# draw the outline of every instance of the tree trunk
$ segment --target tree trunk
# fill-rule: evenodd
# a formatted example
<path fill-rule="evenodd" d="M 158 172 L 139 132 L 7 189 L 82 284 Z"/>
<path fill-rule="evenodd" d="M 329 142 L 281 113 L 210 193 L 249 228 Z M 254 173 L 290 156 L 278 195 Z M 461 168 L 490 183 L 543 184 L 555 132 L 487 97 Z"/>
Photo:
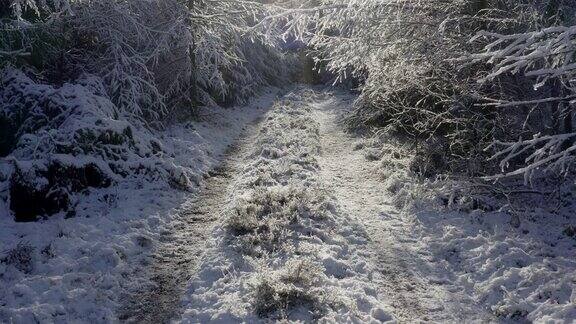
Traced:
<path fill-rule="evenodd" d="M 197 68 L 195 50 L 196 52 L 196 36 L 193 24 L 191 20 L 189 20 L 191 37 L 193 38 L 188 50 L 189 52 L 190 67 L 191 65 L 190 77 L 189 100 L 190 109 L 193 114 L 197 100 L 198 93 L 197 88 L 197 83 L 196 74 Z M 193 14 L 195 7 L 195 0 L 188 0 L 188 8 L 189 14 Z"/>

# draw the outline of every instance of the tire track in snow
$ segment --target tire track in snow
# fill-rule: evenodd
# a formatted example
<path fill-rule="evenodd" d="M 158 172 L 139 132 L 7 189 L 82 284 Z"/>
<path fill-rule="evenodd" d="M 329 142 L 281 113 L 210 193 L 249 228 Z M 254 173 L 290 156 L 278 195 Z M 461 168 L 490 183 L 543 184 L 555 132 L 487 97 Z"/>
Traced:
<path fill-rule="evenodd" d="M 433 321 L 454 323 L 459 322 L 482 322 L 489 321 L 489 315 L 470 298 L 459 293 L 460 289 L 450 283 L 447 270 L 443 269 L 428 261 L 432 256 L 426 252 L 417 251 L 414 244 L 418 240 L 411 232 L 410 218 L 400 214 L 389 201 L 384 183 L 378 180 L 375 169 L 378 163 L 368 161 L 360 150 L 355 150 L 356 139 L 346 134 L 338 119 L 346 110 L 351 108 L 353 98 L 343 95 L 337 95 L 315 103 L 316 117 L 320 124 L 322 154 L 320 158 L 321 176 L 325 183 L 329 183 L 341 207 L 349 215 L 364 225 L 370 237 L 374 261 L 380 270 L 374 281 L 378 287 L 380 299 L 388 303 L 398 321 L 407 323 Z"/>
<path fill-rule="evenodd" d="M 241 156 L 247 145 L 248 139 L 262 119 L 261 117 L 250 123 L 241 138 L 227 150 L 220 165 L 209 172 L 209 177 L 205 181 L 202 189 L 198 196 L 191 199 L 184 204 L 170 228 L 163 231 L 160 238 L 160 245 L 157 251 L 153 256 L 151 275 L 152 287 L 148 287 L 134 297 L 122 310 L 119 317 L 121 321 L 131 323 L 169 323 L 178 318 L 182 310 L 181 300 L 186 288 L 186 284 L 197 270 L 205 251 L 206 244 L 210 241 L 214 228 L 218 222 L 222 211 L 223 202 L 226 198 L 226 192 L 231 180 L 241 167 Z"/>

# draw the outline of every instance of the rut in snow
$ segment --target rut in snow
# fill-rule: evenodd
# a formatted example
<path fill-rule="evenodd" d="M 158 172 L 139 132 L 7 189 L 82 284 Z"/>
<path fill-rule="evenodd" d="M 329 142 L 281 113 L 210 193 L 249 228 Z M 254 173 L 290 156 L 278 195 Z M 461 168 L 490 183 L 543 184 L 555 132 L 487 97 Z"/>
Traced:
<path fill-rule="evenodd" d="M 315 117 L 320 123 L 322 153 L 319 160 L 321 168 L 321 177 L 325 183 L 330 183 L 330 188 L 346 214 L 363 224 L 370 237 L 370 247 L 374 254 L 374 261 L 379 269 L 373 278 L 381 299 L 386 301 L 396 318 L 402 322 L 428 321 L 451 322 L 471 321 L 475 319 L 482 321 L 489 318 L 486 312 L 467 296 L 458 293 L 461 289 L 450 284 L 449 272 L 430 261 L 432 256 L 426 251 L 417 250 L 414 246 L 418 239 L 411 230 L 411 215 L 402 215 L 392 204 L 383 181 L 378 179 L 376 170 L 378 162 L 367 159 L 360 148 L 358 139 L 345 131 L 339 120 L 352 106 L 351 97 L 344 95 L 335 95 L 326 100 L 314 103 Z"/>
<path fill-rule="evenodd" d="M 252 131 L 261 118 L 257 118 L 250 124 L 236 143 L 231 145 L 219 166 L 209 172 L 209 178 L 207 178 L 199 195 L 188 201 L 182 207 L 170 230 L 166 230 L 161 234 L 159 250 L 153 255 L 151 274 L 152 287 L 147 287 L 132 298 L 120 313 L 119 320 L 135 323 L 168 323 L 178 318 L 182 311 L 181 300 L 188 281 L 197 269 L 200 263 L 205 250 L 206 242 L 210 241 L 212 232 L 221 215 L 226 193 L 230 180 L 240 167 L 239 158 L 246 146 L 245 139 Z"/>

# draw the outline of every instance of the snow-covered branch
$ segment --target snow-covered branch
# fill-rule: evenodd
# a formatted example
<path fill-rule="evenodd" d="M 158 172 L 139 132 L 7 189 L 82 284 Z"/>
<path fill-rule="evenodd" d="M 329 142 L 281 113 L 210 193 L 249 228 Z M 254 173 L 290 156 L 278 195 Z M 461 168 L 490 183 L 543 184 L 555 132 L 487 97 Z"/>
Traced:
<path fill-rule="evenodd" d="M 576 66 L 575 58 L 576 44 L 576 26 L 555 26 L 531 32 L 508 35 L 481 31 L 470 41 L 474 42 L 483 39 L 489 40 L 482 53 L 475 54 L 470 57 L 475 61 L 486 61 L 494 66 L 493 71 L 480 81 L 491 80 L 503 74 L 523 72 L 528 76 L 537 77 L 539 81 L 535 87 L 543 86 L 548 79 L 555 78 L 573 79 Z"/>
<path fill-rule="evenodd" d="M 516 142 L 505 142 L 497 141 L 487 148 L 497 150 L 491 159 L 501 159 L 500 164 L 503 174 L 487 177 L 488 180 L 496 180 L 500 178 L 520 175 L 524 175 L 525 181 L 528 183 L 535 171 L 544 172 L 554 170 L 564 172 L 573 164 L 576 158 L 574 154 L 576 150 L 576 133 L 542 136 L 538 134 L 529 140 L 520 140 Z M 510 162 L 515 159 L 523 159 L 524 166 L 510 172 L 504 172 L 509 167 Z"/>

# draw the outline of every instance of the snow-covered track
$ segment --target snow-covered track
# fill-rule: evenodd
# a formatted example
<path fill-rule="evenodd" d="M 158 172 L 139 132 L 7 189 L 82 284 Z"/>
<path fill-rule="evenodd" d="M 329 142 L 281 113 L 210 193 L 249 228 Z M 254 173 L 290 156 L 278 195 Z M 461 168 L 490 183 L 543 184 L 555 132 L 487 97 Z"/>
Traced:
<path fill-rule="evenodd" d="M 314 104 L 316 117 L 320 124 L 322 151 L 319 161 L 321 168 L 321 177 L 325 183 L 330 183 L 330 187 L 343 211 L 353 219 L 362 224 L 368 233 L 370 242 L 369 248 L 373 262 L 379 266 L 373 278 L 373 288 L 378 291 L 378 297 L 387 304 L 398 321 L 409 323 L 434 321 L 448 323 L 478 321 L 486 321 L 490 316 L 470 298 L 458 292 L 458 288 L 450 285 L 449 272 L 428 262 L 430 256 L 414 249 L 418 239 L 411 230 L 410 218 L 403 215 L 394 207 L 387 192 L 385 183 L 378 178 L 376 170 L 377 162 L 366 159 L 363 151 L 358 147 L 359 139 L 346 132 L 339 120 L 352 106 L 353 97 L 342 94 L 335 93 L 325 99 Z"/>
<path fill-rule="evenodd" d="M 188 281 L 199 267 L 206 247 L 206 243 L 210 241 L 212 233 L 222 214 L 222 203 L 226 198 L 226 193 L 231 179 L 240 169 L 239 159 L 246 146 L 246 139 L 262 118 L 258 118 L 254 122 L 250 123 L 240 140 L 230 146 L 224 155 L 222 163 L 207 174 L 210 176 L 204 181 L 203 188 L 198 195 L 184 204 L 168 229 L 162 232 L 159 240 L 160 245 L 153 257 L 151 276 L 152 285 L 134 294 L 119 316 L 120 320 L 133 323 L 168 323 L 178 318 L 182 310 L 180 302 Z"/>
<path fill-rule="evenodd" d="M 244 169 L 232 180 L 225 206 L 225 216 L 215 230 L 200 269 L 190 282 L 187 295 L 184 300 L 184 313 L 181 321 L 186 323 L 209 322 L 266 322 L 282 320 L 312 322 L 378 322 L 394 320 L 389 310 L 385 308 L 371 282 L 376 267 L 369 259 L 367 235 L 359 223 L 340 211 L 331 194 L 330 184 L 320 180 L 318 160 L 320 149 L 321 134 L 312 104 L 323 95 L 303 87 L 282 98 L 267 115 L 244 158 Z"/>

